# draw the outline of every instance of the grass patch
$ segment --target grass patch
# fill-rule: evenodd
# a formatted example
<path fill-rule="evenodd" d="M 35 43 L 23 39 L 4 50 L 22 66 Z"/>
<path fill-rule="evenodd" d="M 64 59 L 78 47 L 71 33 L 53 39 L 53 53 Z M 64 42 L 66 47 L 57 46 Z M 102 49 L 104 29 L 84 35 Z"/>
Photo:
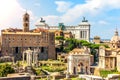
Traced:
<path fill-rule="evenodd" d="M 50 72 L 58 72 L 66 70 L 66 67 L 64 66 L 42 66 L 41 68 Z"/>
<path fill-rule="evenodd" d="M 119 73 L 116 69 L 114 70 L 110 70 L 112 71 L 106 70 L 100 70 L 100 76 L 105 77 L 107 77 L 109 73 L 110 74 L 120 74 L 120 71 Z"/>

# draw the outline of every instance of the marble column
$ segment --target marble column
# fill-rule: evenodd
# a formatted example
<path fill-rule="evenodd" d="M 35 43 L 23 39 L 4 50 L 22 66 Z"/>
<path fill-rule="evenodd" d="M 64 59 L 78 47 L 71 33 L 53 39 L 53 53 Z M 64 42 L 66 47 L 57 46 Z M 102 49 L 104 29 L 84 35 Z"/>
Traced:
<path fill-rule="evenodd" d="M 23 54 L 23 63 L 24 65 L 24 60 L 25 62 L 24 57 L 25 53 L 23 52 L 22 56 Z"/>
<path fill-rule="evenodd" d="M 15 62 L 14 57 L 12 57 L 13 65 Z"/>

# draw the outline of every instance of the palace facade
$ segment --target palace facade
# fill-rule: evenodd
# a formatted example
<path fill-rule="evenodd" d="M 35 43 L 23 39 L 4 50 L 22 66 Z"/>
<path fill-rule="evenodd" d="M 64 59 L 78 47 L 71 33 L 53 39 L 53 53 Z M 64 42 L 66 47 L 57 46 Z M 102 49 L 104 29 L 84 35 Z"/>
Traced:
<path fill-rule="evenodd" d="M 75 26 L 66 26 L 62 23 L 62 25 L 56 26 L 50 26 L 44 22 L 46 21 L 41 18 L 41 21 L 35 24 L 35 26 L 40 28 L 52 30 L 57 30 L 61 28 L 61 26 L 63 26 L 65 27 L 63 27 L 64 31 L 71 32 L 73 35 L 75 39 L 84 40 L 88 41 L 89 43 L 90 39 L 90 25 L 88 21 L 89 20 L 84 19 L 86 18 L 84 16 L 83 19 L 81 23 L 79 25 Z M 60 22 L 60 24 L 61 24 L 61 23 Z"/>
<path fill-rule="evenodd" d="M 54 36 L 55 36 L 54 32 L 51 32 L 45 29 L 38 28 L 31 30 L 29 30 L 29 14 L 27 13 L 26 12 L 23 16 L 23 29 L 15 29 L 11 28 L 2 30 L 1 33 L 1 43 L 2 51 L 2 55 L 13 56 L 17 59 L 21 59 L 22 57 L 22 55 L 23 51 L 29 48 L 32 50 L 36 48 L 39 48 L 40 49 L 40 53 L 38 54 L 42 55 L 44 55 L 38 58 L 42 58 L 41 57 L 44 59 L 56 59 L 55 44 L 55 40 Z M 45 55 L 46 55 L 45 58 L 43 58 L 44 56 Z"/>

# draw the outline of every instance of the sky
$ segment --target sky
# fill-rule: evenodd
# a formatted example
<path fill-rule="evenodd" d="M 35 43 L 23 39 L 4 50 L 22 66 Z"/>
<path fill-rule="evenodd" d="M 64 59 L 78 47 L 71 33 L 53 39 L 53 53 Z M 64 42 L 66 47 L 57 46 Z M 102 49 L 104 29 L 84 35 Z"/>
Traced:
<path fill-rule="evenodd" d="M 120 0 L 0 0 L 0 30 L 12 27 L 13 28 L 22 28 L 22 20 L 23 14 L 27 11 L 30 15 L 30 29 L 36 28 L 35 26 L 36 22 L 40 21 L 40 18 L 43 17 L 43 18 L 49 26 L 54 25 L 58 25 L 58 23 L 63 22 L 64 24 L 65 25 L 70 26 L 68 25 L 77 26 L 82 21 L 83 15 L 88 20 L 91 25 L 91 38 L 93 38 L 95 36 L 100 36 L 102 40 L 103 39 L 112 39 L 110 38 L 114 35 L 114 31 L 117 29 L 120 34 Z"/>

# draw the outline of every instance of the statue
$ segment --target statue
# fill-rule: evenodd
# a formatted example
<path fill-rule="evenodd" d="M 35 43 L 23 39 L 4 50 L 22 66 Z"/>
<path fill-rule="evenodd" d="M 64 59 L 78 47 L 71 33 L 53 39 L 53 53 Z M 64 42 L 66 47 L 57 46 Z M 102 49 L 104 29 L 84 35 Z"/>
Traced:
<path fill-rule="evenodd" d="M 43 20 L 42 16 L 40 22 L 45 22 L 45 20 Z"/>
<path fill-rule="evenodd" d="M 85 19 L 85 18 L 84 16 L 82 22 L 87 22 L 89 21 Z"/>
<path fill-rule="evenodd" d="M 59 27 L 60 30 L 65 30 L 65 28 L 64 23 L 59 23 L 58 27 Z"/>

